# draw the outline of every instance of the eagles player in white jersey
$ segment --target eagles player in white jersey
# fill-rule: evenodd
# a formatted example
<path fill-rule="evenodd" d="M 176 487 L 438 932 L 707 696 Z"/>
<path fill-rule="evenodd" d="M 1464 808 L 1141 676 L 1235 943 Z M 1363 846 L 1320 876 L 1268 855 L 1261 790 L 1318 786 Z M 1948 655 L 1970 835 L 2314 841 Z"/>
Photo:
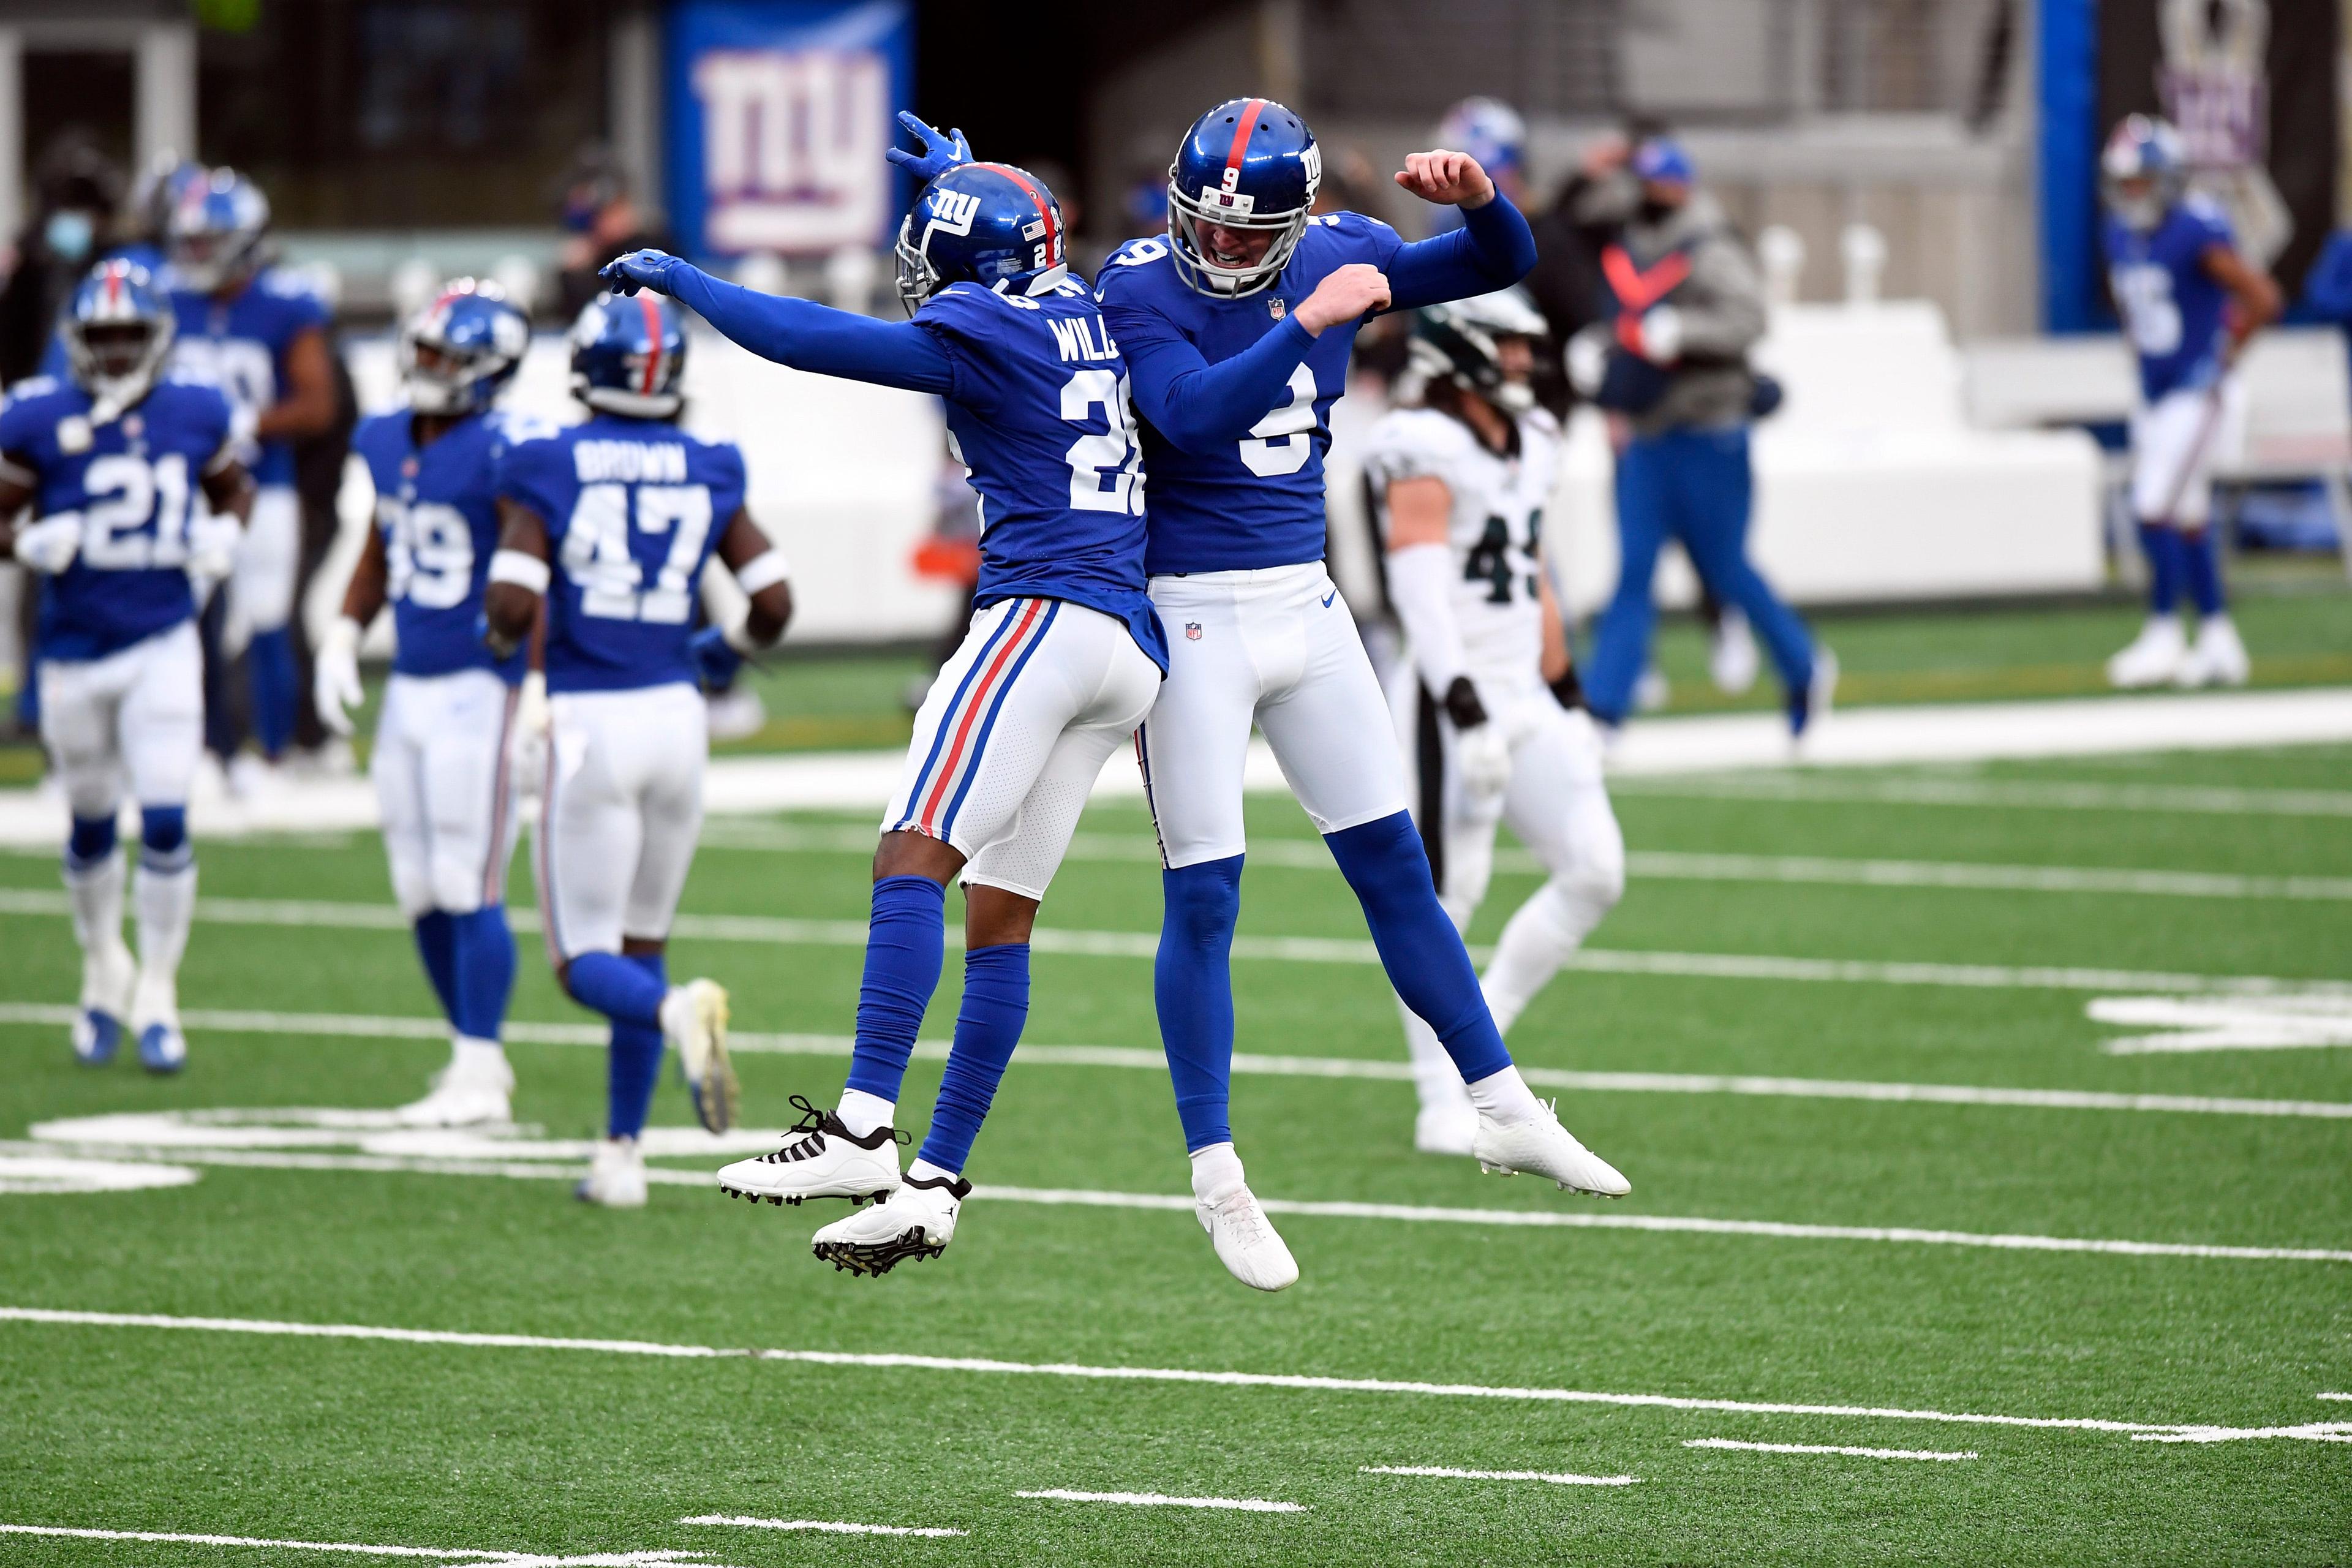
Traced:
<path fill-rule="evenodd" d="M 1497 1027 L 1505 1031 L 1620 898 L 1623 883 L 1624 845 L 1602 782 L 1601 736 L 1587 712 L 1563 705 L 1553 684 L 1570 671 L 1561 622 L 1539 553 L 1541 512 L 1558 478 L 1561 431 L 1550 415 L 1534 405 L 1528 380 L 1545 322 L 1520 293 L 1510 290 L 1423 310 L 1415 321 L 1407 381 L 1420 383 L 1422 403 L 1386 414 L 1369 434 L 1365 469 L 1383 532 L 1390 595 L 1410 644 L 1391 679 L 1391 696 L 1408 765 L 1416 775 L 1414 813 L 1446 911 L 1465 931 L 1489 886 L 1496 824 L 1506 819 L 1550 874 L 1508 922 L 1481 985 Z M 1429 1025 L 1400 1003 L 1420 1101 L 1414 1141 L 1426 1152 L 1470 1154 L 1478 1118 L 1459 1073 Z"/>

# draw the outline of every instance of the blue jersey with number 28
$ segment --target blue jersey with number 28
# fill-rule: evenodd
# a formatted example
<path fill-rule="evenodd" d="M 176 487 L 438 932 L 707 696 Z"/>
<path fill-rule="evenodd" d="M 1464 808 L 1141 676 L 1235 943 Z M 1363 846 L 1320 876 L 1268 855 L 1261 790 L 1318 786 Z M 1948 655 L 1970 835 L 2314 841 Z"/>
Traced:
<path fill-rule="evenodd" d="M 173 375 L 158 383 L 142 402 L 102 426 L 89 424 L 92 398 L 78 385 L 44 377 L 20 382 L 0 411 L 0 455 L 36 477 L 32 516 L 79 513 L 82 542 L 68 571 L 42 580 L 37 639 L 42 659 L 86 661 L 103 658 L 190 619 L 194 610 L 187 573 L 189 524 L 201 478 L 231 438 L 233 416 L 229 402 L 217 386 Z"/>
<path fill-rule="evenodd" d="M 2232 231 L 2222 209 L 2202 195 L 2190 195 L 2172 207 L 2153 230 L 2136 230 L 2110 216 L 2104 235 L 2111 288 L 2126 335 L 2137 354 L 2144 400 L 2152 404 L 2173 391 L 2206 388 L 2221 377 L 2228 292 L 2205 268 L 2202 258 L 2210 247 L 2233 246 Z"/>
<path fill-rule="evenodd" d="M 502 664 L 491 656 L 479 629 L 489 563 L 499 533 L 496 510 L 497 461 L 513 441 L 552 432 L 553 426 L 497 411 L 465 416 L 421 447 L 415 439 L 415 416 L 402 407 L 362 421 L 352 435 L 352 448 L 365 462 L 375 489 L 375 525 L 384 541 L 387 570 L 386 595 L 395 620 L 394 673 L 428 678 L 472 668 L 492 668 L 511 684 L 520 679 L 526 658 L 520 650 Z"/>
<path fill-rule="evenodd" d="M 689 647 L 700 574 L 725 528 L 743 505 L 747 479 L 741 454 L 732 443 L 702 441 L 668 423 L 599 413 L 584 423 L 510 445 L 498 464 L 497 494 L 535 512 L 548 530 L 552 579 L 547 601 L 546 675 L 550 692 L 628 689 L 697 680 Z"/>

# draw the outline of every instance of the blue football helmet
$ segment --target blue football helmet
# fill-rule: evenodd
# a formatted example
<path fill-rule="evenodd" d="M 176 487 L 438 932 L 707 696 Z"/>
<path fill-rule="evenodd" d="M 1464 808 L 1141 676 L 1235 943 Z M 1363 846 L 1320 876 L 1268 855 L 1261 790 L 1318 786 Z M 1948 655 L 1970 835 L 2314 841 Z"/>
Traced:
<path fill-rule="evenodd" d="M 428 416 L 461 416 L 488 407 L 515 374 L 529 346 L 529 323 L 495 283 L 464 277 L 446 284 L 438 297 L 401 328 L 396 359 L 411 410 Z"/>
<path fill-rule="evenodd" d="M 950 168 L 929 181 L 903 221 L 895 248 L 898 292 L 910 318 L 938 290 L 956 281 L 973 281 L 998 292 L 1025 293 L 1066 268 L 1066 229 L 1059 204 L 1044 183 L 1026 172 L 1000 163 L 966 163 Z"/>
<path fill-rule="evenodd" d="M 163 239 L 178 284 L 199 293 L 211 293 L 250 276 L 262 263 L 261 247 L 270 223 L 270 206 L 259 188 L 230 169 L 219 168 L 201 179 L 185 181 L 166 224 Z"/>
<path fill-rule="evenodd" d="M 2163 119 L 2135 113 L 2121 121 L 2109 138 L 2101 159 L 2102 195 L 2109 209 L 2131 229 L 2153 230 L 2186 192 L 2188 173 L 2185 147 L 2178 131 Z"/>
<path fill-rule="evenodd" d="M 584 307 L 571 331 L 570 387 L 574 395 L 593 409 L 633 417 L 658 420 L 675 420 L 684 405 L 681 385 L 687 346 L 679 311 L 670 300 L 647 289 L 625 297 L 606 292 Z"/>
<path fill-rule="evenodd" d="M 166 243 L 171 218 L 191 186 L 204 183 L 208 174 L 204 165 L 179 156 L 176 153 L 165 152 L 151 162 L 133 185 L 127 210 L 138 228 L 137 237 L 160 248 Z"/>
<path fill-rule="evenodd" d="M 1169 235 L 1173 261 L 1181 277 L 1197 291 L 1218 297 L 1243 297 L 1263 290 L 1278 277 L 1303 235 L 1321 177 L 1320 148 L 1304 122 L 1286 108 L 1268 99 L 1246 98 L 1223 103 L 1196 121 L 1183 137 L 1169 174 Z M 1236 253 L 1221 260 L 1201 239 L 1203 223 L 1228 230 L 1270 235 L 1270 242 L 1255 259 Z"/>
<path fill-rule="evenodd" d="M 1523 167 L 1527 128 L 1521 116 L 1506 103 L 1493 97 L 1476 96 L 1463 100 L 1449 110 L 1439 124 L 1436 138 L 1437 146 L 1460 151 L 1474 158 L 1491 177 Z"/>
<path fill-rule="evenodd" d="M 59 326 L 72 379 L 96 400 L 119 411 L 136 404 L 151 389 L 171 349 L 175 331 L 175 316 L 168 299 L 155 288 L 146 269 L 120 258 L 99 264 L 71 297 Z"/>

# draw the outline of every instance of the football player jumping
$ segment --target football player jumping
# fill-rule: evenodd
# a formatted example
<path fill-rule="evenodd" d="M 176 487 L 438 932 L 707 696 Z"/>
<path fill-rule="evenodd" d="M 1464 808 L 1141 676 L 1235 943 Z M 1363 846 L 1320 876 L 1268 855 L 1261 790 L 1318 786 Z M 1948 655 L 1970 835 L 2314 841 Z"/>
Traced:
<path fill-rule="evenodd" d="M 203 740 L 202 668 L 190 574 L 226 575 L 252 488 L 236 455 L 238 418 L 220 387 L 193 375 L 160 375 L 175 332 L 172 308 L 141 268 L 119 259 L 102 263 L 71 297 L 60 328 L 70 379 L 31 378 L 16 384 L 0 415 L 0 544 L 39 579 L 40 731 L 61 779 L 73 819 L 63 869 L 85 971 L 71 1040 L 79 1058 L 94 1067 L 112 1059 L 127 1025 L 149 1071 L 176 1072 L 187 1055 L 176 1005 L 176 973 L 187 942 L 197 882 L 184 812 Z M 126 871 L 115 842 L 124 785 L 141 807 L 141 855 L 134 892 L 139 952 L 135 964 L 121 936 Z M 31 501 L 32 521 L 5 526 Z"/>
<path fill-rule="evenodd" d="M 454 1126 L 508 1121 L 513 1079 L 499 1040 L 515 971 L 515 950 L 502 904 L 522 781 L 511 758 L 524 679 L 522 651 L 495 659 L 478 635 L 490 563 L 497 542 L 496 465 L 506 447 L 532 429 L 490 406 L 518 370 L 530 337 L 527 319 L 493 286 L 461 278 L 404 327 L 398 341 L 407 405 L 362 421 L 352 440 L 374 485 L 374 527 L 314 662 L 314 702 L 323 724 L 337 734 L 352 733 L 350 712 L 364 700 L 356 656 L 366 626 L 390 603 L 397 643 L 371 762 L 395 899 L 412 923 L 422 963 L 452 1029 L 452 1058 L 430 1094 L 399 1112 L 407 1125 Z"/>
<path fill-rule="evenodd" d="M 1102 764 L 1129 738 L 1160 690 L 1167 646 L 1145 588 L 1143 483 L 1129 411 L 1127 367 L 1087 288 L 1067 274 L 1062 212 L 1045 185 L 1017 167 L 968 161 L 967 148 L 902 114 L 929 152 L 893 156 L 928 182 L 899 231 L 897 278 L 910 322 L 887 323 L 724 284 L 661 252 L 635 252 L 604 269 L 616 285 L 658 289 L 691 306 L 727 336 L 763 357 L 801 369 L 938 395 L 946 400 L 948 430 L 982 504 L 982 569 L 970 632 L 922 703 L 897 794 L 882 821 L 852 1068 L 836 1110 L 813 1108 L 784 1148 L 718 1173 L 722 1189 L 782 1204 L 812 1197 L 887 1198 L 816 1232 L 815 1254 L 859 1274 L 881 1274 L 907 1258 L 937 1257 L 951 1238 L 969 1184 L 961 1173 L 1028 1015 L 1033 921 Z M 965 983 L 950 1054 L 926 1139 L 901 1181 L 894 1120 L 906 1065 L 943 963 L 945 885 L 953 880 L 966 890 Z"/>
<path fill-rule="evenodd" d="M 1370 313 L 1484 294 L 1516 283 L 1536 258 L 1528 225 L 1474 159 L 1447 150 L 1412 154 L 1395 181 L 1418 197 L 1463 209 L 1460 229 L 1409 246 L 1389 226 L 1350 212 L 1309 216 L 1321 172 L 1319 148 L 1307 126 L 1282 104 L 1254 97 L 1218 105 L 1191 126 L 1171 167 L 1168 236 L 1129 241 L 1097 275 L 1104 320 L 1129 359 L 1152 485 L 1148 565 L 1153 599 L 1173 637 L 1169 679 L 1137 742 L 1163 855 L 1165 912 L 1155 981 L 1159 1015 L 1192 1164 L 1198 1214 L 1222 1261 L 1247 1285 L 1278 1290 L 1297 1279 L 1297 1265 L 1246 1185 L 1227 1119 L 1234 1022 L 1229 962 L 1244 859 L 1243 765 L 1254 720 L 1360 901 L 1382 961 L 1402 998 L 1435 1032 L 1479 1111 L 1475 1152 L 1489 1170 L 1540 1173 L 1574 1191 L 1622 1195 L 1626 1179 L 1567 1132 L 1512 1066 L 1414 828 L 1384 696 L 1325 564 L 1324 458 L 1356 329 Z"/>
<path fill-rule="evenodd" d="M 1622 894 L 1625 848 L 1602 779 L 1601 735 L 1582 708 L 1564 708 L 1545 671 L 1549 658 L 1568 673 L 1566 641 L 1539 550 L 1540 512 L 1557 480 L 1561 432 L 1528 388 L 1544 321 L 1515 289 L 1422 310 L 1410 346 L 1409 378 L 1423 385 L 1422 405 L 1388 413 L 1368 433 L 1364 465 L 1385 542 L 1388 588 L 1410 646 L 1391 683 L 1399 733 L 1416 786 L 1415 816 L 1445 910 L 1465 931 L 1489 886 L 1496 826 L 1506 819 L 1550 874 L 1507 923 L 1482 985 L 1497 1030 L 1506 1030 Z M 1460 1076 L 1428 1023 L 1402 1009 L 1420 1100 L 1415 1145 L 1430 1152 L 1472 1153 L 1479 1119 Z"/>
<path fill-rule="evenodd" d="M 496 465 L 500 537 L 489 568 L 485 610 L 492 655 L 509 660 L 545 610 L 544 660 L 549 708 L 541 820 L 536 841 L 540 906 L 551 963 L 572 999 L 611 1019 L 607 1131 L 577 1195 L 607 1207 L 640 1207 L 647 1195 L 641 1135 L 666 1044 L 675 1045 L 699 1121 L 715 1133 L 732 1126 L 737 1088 L 726 1048 L 727 993 L 709 978 L 670 985 L 664 949 L 699 832 L 708 740 L 700 677 L 781 637 L 792 608 L 786 562 L 744 509 L 746 468 L 735 445 L 698 439 L 678 428 L 685 341 L 677 312 L 657 299 L 604 297 L 584 308 L 572 331 L 572 390 L 592 413 L 587 422 L 511 444 Z M 691 623 L 701 575 L 714 552 L 750 596 L 742 622 L 696 633 Z"/>

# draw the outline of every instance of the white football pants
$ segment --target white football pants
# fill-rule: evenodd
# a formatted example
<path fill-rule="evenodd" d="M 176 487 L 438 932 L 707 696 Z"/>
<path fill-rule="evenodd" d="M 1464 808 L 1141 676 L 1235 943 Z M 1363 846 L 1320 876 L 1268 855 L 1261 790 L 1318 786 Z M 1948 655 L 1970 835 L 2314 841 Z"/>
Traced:
<path fill-rule="evenodd" d="M 2131 501 L 2136 521 L 2169 522 L 2192 529 L 2203 526 L 2210 515 L 2213 471 L 2217 465 L 2234 458 L 2243 445 L 2249 399 L 2242 377 L 2231 374 L 2210 389 L 2175 391 L 2135 414 L 2131 423 Z"/>
<path fill-rule="evenodd" d="M 707 753 L 706 704 L 697 689 L 682 682 L 627 690 L 551 694 L 547 779 L 534 864 L 550 962 L 560 966 L 583 952 L 619 952 L 624 937 L 666 941 L 692 859 L 702 814 L 702 784 Z"/>
<path fill-rule="evenodd" d="M 394 897 L 411 921 L 433 910 L 461 915 L 502 900 L 516 827 L 516 782 L 511 773 L 510 745 L 519 692 L 490 670 L 475 669 L 432 677 L 394 675 L 388 682 L 371 762 Z"/>
<path fill-rule="evenodd" d="M 202 657 L 195 624 L 189 620 L 97 660 L 69 662 L 48 659 L 40 661 L 40 731 L 75 816 L 105 817 L 118 810 L 127 784 L 131 797 L 142 805 L 184 805 L 203 746 Z"/>

